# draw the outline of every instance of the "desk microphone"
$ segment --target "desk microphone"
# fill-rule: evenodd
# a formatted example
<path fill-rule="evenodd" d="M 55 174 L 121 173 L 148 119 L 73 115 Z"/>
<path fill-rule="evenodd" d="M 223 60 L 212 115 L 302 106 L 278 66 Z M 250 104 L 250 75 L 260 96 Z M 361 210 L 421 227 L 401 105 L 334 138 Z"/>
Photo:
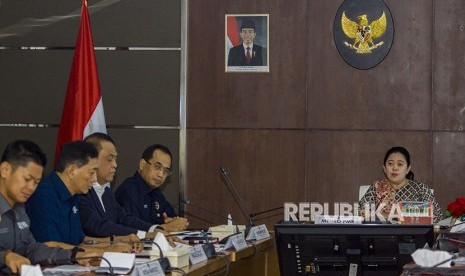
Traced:
<path fill-rule="evenodd" d="M 232 218 L 224 214 L 219 213 L 208 208 L 203 207 L 193 203 L 189 200 L 182 198 L 179 200 L 186 205 L 190 205 L 202 210 L 209 212 L 213 214 L 229 220 L 235 225 L 236 231 L 235 235 L 236 234 L 240 232 L 238 225 L 232 220 Z M 214 246 L 209 242 L 208 236 L 205 236 L 206 242 L 206 244 L 202 246 L 207 256 L 207 258 L 211 258 L 215 254 L 215 250 Z M 225 241 L 229 236 L 220 241 L 220 243 Z"/>
<path fill-rule="evenodd" d="M 277 208 L 267 209 L 267 210 L 255 213 L 251 213 L 250 216 L 250 218 L 253 218 L 259 215 L 274 211 L 277 210 L 285 208 L 283 207 L 275 207 Z"/>
<path fill-rule="evenodd" d="M 158 249 L 160 253 L 159 254 L 160 258 L 158 260 L 159 263 L 163 271 L 163 272 L 167 272 L 171 267 L 170 263 L 167 257 L 164 257 L 163 252 L 158 244 L 152 240 L 151 243 L 151 244 L 155 245 Z"/>
<path fill-rule="evenodd" d="M 179 200 L 184 204 L 193 206 L 197 208 L 208 212 L 218 216 L 222 218 L 224 218 L 228 220 L 231 220 L 234 225 L 235 225 L 236 229 L 236 233 L 239 233 L 240 231 L 238 226 L 235 222 L 234 220 L 233 220 L 227 215 L 217 212 L 209 208 L 206 208 L 201 206 L 197 204 L 194 204 L 192 201 L 182 198 Z"/>
<path fill-rule="evenodd" d="M 226 181 L 227 186 L 235 199 L 238 202 L 242 212 L 248 219 L 248 224 L 245 231 L 245 236 L 247 236 L 250 230 L 250 228 L 254 226 L 251 215 L 246 206 L 244 201 L 237 191 L 237 189 L 230 179 L 225 169 L 221 166 L 219 168 Z"/>
<path fill-rule="evenodd" d="M 51 259 L 51 258 L 43 260 L 39 262 L 39 265 L 44 266 L 49 266 L 53 265 L 57 266 L 64 265 L 68 265 L 72 263 L 76 263 L 80 260 L 84 260 L 87 259 L 91 260 L 93 259 L 97 259 L 105 261 L 108 265 L 108 267 L 110 275 L 115 275 L 114 272 L 113 268 L 110 262 L 105 258 L 101 256 L 92 256 L 88 257 L 82 257 L 63 259 Z"/>
<path fill-rule="evenodd" d="M 441 247 L 441 241 L 448 241 L 452 243 L 455 242 L 454 246 L 456 246 L 457 242 L 459 244 L 465 244 L 465 241 L 458 240 L 451 238 L 446 237 L 446 235 L 450 235 L 453 236 L 457 235 L 461 235 L 461 232 L 451 232 L 451 230 L 455 227 L 465 224 L 465 222 L 462 221 L 462 222 L 447 227 L 447 232 L 440 233 L 433 245 L 432 248 L 433 249 L 437 249 Z"/>

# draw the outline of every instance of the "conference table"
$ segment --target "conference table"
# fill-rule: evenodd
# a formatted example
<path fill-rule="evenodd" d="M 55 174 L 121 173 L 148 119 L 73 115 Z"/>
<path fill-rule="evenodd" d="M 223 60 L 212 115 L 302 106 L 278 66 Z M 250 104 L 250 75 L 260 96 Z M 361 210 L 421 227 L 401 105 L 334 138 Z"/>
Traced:
<path fill-rule="evenodd" d="M 274 239 L 275 238 L 271 237 L 266 239 L 255 242 L 244 249 L 236 252 L 234 251 L 225 251 L 223 256 L 215 256 L 207 261 L 195 265 L 191 265 L 181 268 L 188 276 L 201 276 L 213 273 L 218 273 L 222 276 L 221 272 L 224 271 L 224 275 L 229 272 L 227 275 L 243 275 L 272 276 L 279 275 L 279 270 L 276 249 Z M 180 272 L 174 272 L 170 275 L 182 275 Z"/>
<path fill-rule="evenodd" d="M 272 237 L 253 242 L 247 247 L 239 251 L 228 250 L 223 252 L 223 254 L 216 255 L 206 261 L 193 265 L 178 268 L 185 272 L 183 273 L 175 271 L 165 275 L 179 275 L 200 276 L 212 274 L 221 275 L 233 275 L 241 276 L 245 275 L 252 276 L 279 276 L 279 267 L 275 243 L 275 239 Z M 88 273 L 79 273 L 78 275 L 82 276 L 101 275 L 94 272 Z M 104 276 L 108 274 L 100 274 Z"/>

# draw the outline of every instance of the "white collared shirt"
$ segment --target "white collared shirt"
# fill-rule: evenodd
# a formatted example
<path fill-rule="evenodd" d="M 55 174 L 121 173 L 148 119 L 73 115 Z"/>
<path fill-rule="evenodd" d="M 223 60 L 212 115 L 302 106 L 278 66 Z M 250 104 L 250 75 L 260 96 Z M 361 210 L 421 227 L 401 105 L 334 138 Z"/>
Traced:
<path fill-rule="evenodd" d="M 105 212 L 105 207 L 103 203 L 102 197 L 104 192 L 107 187 L 110 188 L 110 183 L 108 182 L 103 185 L 101 185 L 97 182 L 94 182 L 93 184 L 93 188 L 96 193 L 98 197 L 102 207 Z"/>
<path fill-rule="evenodd" d="M 105 183 L 104 185 L 100 185 L 98 182 L 94 182 L 92 186 L 98 197 L 102 207 L 105 212 L 105 207 L 103 202 L 102 197 L 107 187 L 110 188 L 110 182 Z M 146 232 L 147 231 L 139 230 L 138 229 L 137 236 L 141 239 L 145 238 Z M 154 232 L 157 225 L 152 225 L 152 226 L 149 230 L 149 232 Z"/>

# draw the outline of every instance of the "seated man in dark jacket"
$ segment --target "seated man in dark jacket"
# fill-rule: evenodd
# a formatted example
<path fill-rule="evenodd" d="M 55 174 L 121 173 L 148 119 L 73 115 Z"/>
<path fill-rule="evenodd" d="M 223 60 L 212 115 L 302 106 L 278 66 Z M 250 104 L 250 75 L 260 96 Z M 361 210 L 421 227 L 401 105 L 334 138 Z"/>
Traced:
<path fill-rule="evenodd" d="M 116 199 L 127 211 L 132 213 L 141 219 L 152 224 L 157 224 L 163 229 L 169 232 L 185 230 L 188 225 L 187 220 L 176 215 L 174 210 L 164 196 L 160 188 L 165 182 L 167 178 L 171 173 L 171 164 L 172 158 L 170 150 L 161 144 L 154 144 L 145 149 L 139 161 L 139 169 L 133 176 L 126 179 L 118 188 L 115 193 Z"/>
<path fill-rule="evenodd" d="M 110 183 L 113 179 L 117 168 L 117 153 L 114 141 L 109 135 L 102 133 L 94 133 L 85 138 L 84 141 L 95 146 L 98 152 L 98 161 L 97 182 L 94 182 L 93 186 L 87 194 L 81 195 L 79 206 L 82 226 L 86 235 L 98 237 L 136 235 L 139 239 L 148 238 L 153 238 L 155 235 L 155 230 L 156 226 L 142 220 L 130 213 L 125 211 L 125 209 L 119 205 L 110 189 Z"/>

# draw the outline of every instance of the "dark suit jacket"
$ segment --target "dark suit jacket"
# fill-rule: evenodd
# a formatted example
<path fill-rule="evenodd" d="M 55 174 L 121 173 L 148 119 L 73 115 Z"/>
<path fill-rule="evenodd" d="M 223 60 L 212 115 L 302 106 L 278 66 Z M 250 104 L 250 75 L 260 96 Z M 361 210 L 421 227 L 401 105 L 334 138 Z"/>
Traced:
<path fill-rule="evenodd" d="M 106 237 L 114 235 L 123 235 L 136 234 L 138 230 L 148 231 L 151 226 L 151 224 L 139 219 L 131 213 L 126 212 L 124 208 L 119 205 L 110 189 L 108 187 L 102 197 L 106 212 L 104 211 L 100 203 L 100 201 L 94 189 L 89 190 L 88 194 L 80 196 L 79 208 L 82 227 L 86 235 L 97 237 Z"/>
<path fill-rule="evenodd" d="M 230 49 L 228 57 L 228 66 L 267 66 L 267 60 L 266 49 L 256 44 L 253 44 L 253 52 L 251 53 L 251 57 L 250 64 L 246 64 L 246 55 L 243 44 L 234 47 Z"/>
<path fill-rule="evenodd" d="M 149 223 L 156 224 L 164 224 L 164 212 L 168 217 L 172 217 L 176 216 L 175 210 L 173 208 L 164 196 L 160 188 L 153 189 L 147 184 L 137 170 L 133 177 L 129 177 L 119 186 L 115 192 L 115 196 L 119 204 L 128 212 L 132 213 L 140 219 Z"/>

